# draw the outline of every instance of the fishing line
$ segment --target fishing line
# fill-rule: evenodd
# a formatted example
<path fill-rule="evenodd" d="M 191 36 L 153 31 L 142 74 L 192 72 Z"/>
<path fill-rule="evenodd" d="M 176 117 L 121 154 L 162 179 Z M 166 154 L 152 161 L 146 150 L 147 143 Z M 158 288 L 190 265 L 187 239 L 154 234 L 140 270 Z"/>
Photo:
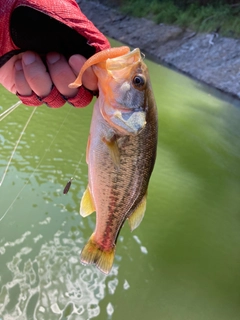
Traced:
<path fill-rule="evenodd" d="M 6 110 L 1 114 L 0 115 L 0 122 L 5 118 L 19 106 L 19 105 L 23 102 L 19 101 L 12 106 Z"/>
<path fill-rule="evenodd" d="M 26 129 L 36 110 L 36 108 L 35 107 L 28 119 L 17 141 L 16 142 L 16 143 L 13 150 L 6 167 L 3 174 L 2 178 L 0 182 L 0 187 L 1 187 L 5 178 L 7 172 L 12 160 L 16 150 Z"/>
<path fill-rule="evenodd" d="M 76 172 L 79 167 L 81 162 L 82 162 L 83 154 L 82 154 L 81 158 L 77 165 L 77 167 L 76 167 L 72 177 L 70 179 L 67 183 L 63 191 L 63 194 L 67 194 L 71 186 L 71 184 L 74 178 Z"/>
<path fill-rule="evenodd" d="M 34 174 L 37 169 L 38 169 L 42 162 L 46 154 L 50 149 L 57 136 L 61 129 L 64 123 L 72 109 L 73 108 L 69 108 L 69 110 L 65 117 L 56 134 L 53 139 L 49 145 L 49 147 L 45 149 L 45 151 L 42 157 L 39 161 L 37 165 L 31 174 L 28 179 L 18 193 L 8 208 L 0 219 L 0 223 L 2 221 L 14 204 L 19 196 L 26 186 L 30 181 L 30 180 Z"/>

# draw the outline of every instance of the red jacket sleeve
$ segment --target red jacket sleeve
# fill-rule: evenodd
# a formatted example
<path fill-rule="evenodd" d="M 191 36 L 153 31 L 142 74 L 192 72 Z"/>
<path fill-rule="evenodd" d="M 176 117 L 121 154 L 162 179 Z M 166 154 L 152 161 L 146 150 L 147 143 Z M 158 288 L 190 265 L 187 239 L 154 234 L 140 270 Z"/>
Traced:
<path fill-rule="evenodd" d="M 0 0 L 0 67 L 14 55 L 27 50 L 31 50 L 43 55 L 52 51 L 56 51 L 61 53 L 68 57 L 74 54 L 80 54 L 88 58 L 96 52 L 109 48 L 110 44 L 106 38 L 81 11 L 77 3 L 73 0 Z M 84 104 L 89 103 L 89 92 L 85 90 L 81 90 L 81 95 L 88 97 Z M 37 101 L 32 101 L 33 105 L 37 105 Z M 39 104 L 44 103 L 40 100 Z M 29 104 L 26 100 L 24 103 Z"/>

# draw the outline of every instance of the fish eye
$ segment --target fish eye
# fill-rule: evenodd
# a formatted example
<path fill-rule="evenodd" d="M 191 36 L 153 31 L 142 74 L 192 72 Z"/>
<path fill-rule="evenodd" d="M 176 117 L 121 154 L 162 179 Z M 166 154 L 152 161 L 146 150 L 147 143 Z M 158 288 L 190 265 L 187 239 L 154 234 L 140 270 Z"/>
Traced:
<path fill-rule="evenodd" d="M 140 75 L 136 75 L 136 77 L 135 75 L 132 81 L 133 85 L 136 89 L 143 89 L 145 87 L 146 81 L 144 76 Z"/>

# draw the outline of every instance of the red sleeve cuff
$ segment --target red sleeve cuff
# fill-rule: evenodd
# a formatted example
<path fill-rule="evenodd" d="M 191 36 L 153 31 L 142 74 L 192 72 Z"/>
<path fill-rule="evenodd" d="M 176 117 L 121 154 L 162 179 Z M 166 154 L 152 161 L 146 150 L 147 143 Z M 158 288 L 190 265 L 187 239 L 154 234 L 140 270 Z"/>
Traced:
<path fill-rule="evenodd" d="M 23 96 L 18 93 L 17 94 L 17 95 L 22 102 L 26 105 L 31 106 L 39 106 L 43 104 L 45 104 L 50 107 L 53 108 L 59 108 L 61 107 L 67 102 L 77 108 L 80 108 L 85 107 L 91 103 L 93 96 L 87 89 L 86 90 L 83 86 L 79 88 L 78 92 L 76 96 L 72 98 L 66 98 L 59 93 L 59 92 L 54 85 L 50 93 L 47 97 L 43 98 L 38 97 L 34 92 L 29 96 Z"/>
<path fill-rule="evenodd" d="M 89 105 L 92 100 L 93 96 L 89 91 L 82 86 L 81 86 L 78 91 L 77 95 L 76 96 L 72 98 L 68 98 L 67 101 L 69 103 L 75 107 L 78 108 L 87 107 L 85 106 Z"/>

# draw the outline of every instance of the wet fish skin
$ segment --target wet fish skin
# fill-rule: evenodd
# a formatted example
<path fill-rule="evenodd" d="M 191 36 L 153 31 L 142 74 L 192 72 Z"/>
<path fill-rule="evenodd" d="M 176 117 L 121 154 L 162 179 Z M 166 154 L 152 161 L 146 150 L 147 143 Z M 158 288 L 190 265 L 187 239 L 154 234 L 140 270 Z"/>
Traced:
<path fill-rule="evenodd" d="M 81 263 L 86 264 L 94 264 L 107 275 L 110 271 L 113 263 L 117 237 L 123 225 L 127 218 L 132 230 L 139 225 L 145 212 L 148 183 L 154 166 L 156 156 L 158 128 L 156 103 L 154 98 L 147 68 L 138 50 L 129 54 L 104 61 L 99 63 L 93 67 L 99 82 L 99 97 L 94 106 L 87 151 L 88 175 L 89 181 L 87 189 L 83 196 L 80 207 L 81 216 L 86 216 L 96 210 L 96 226 L 93 234 L 81 253 Z"/>

